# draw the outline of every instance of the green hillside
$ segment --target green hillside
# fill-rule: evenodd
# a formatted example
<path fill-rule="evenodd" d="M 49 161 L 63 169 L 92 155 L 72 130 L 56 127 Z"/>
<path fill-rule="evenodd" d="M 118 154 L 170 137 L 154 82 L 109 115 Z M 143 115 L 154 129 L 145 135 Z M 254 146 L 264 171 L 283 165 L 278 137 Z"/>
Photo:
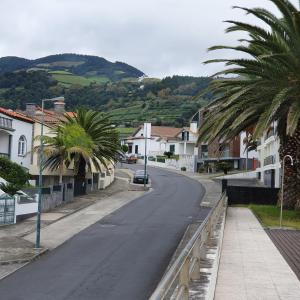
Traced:
<path fill-rule="evenodd" d="M 115 124 L 127 127 L 136 127 L 144 121 L 150 121 L 154 124 L 161 125 L 181 126 L 187 125 L 192 115 L 202 106 L 212 99 L 209 94 L 204 97 L 196 96 L 206 88 L 211 79 L 206 77 L 173 76 L 162 79 L 148 78 L 141 80 L 131 76 L 115 81 L 111 80 L 107 75 L 91 73 L 83 75 L 77 74 L 72 70 L 66 68 L 75 65 L 67 60 L 63 63 L 53 62 L 49 61 L 35 64 L 45 70 L 31 68 L 26 70 L 22 70 L 0 74 L 0 106 L 14 109 L 17 108 L 24 109 L 27 102 L 41 104 L 41 99 L 61 96 L 65 97 L 68 110 L 73 110 L 79 107 L 86 107 L 110 113 Z M 53 66 L 64 65 L 65 70 L 54 70 L 48 69 Z M 18 65 L 25 63 L 22 59 Z M 77 66 L 81 65 L 77 61 Z"/>
<path fill-rule="evenodd" d="M 16 57 L 4 57 L 0 58 L 0 75 L 8 72 L 25 71 L 33 71 L 60 72 L 64 72 L 79 76 L 87 77 L 89 80 L 93 80 L 97 82 L 103 82 L 103 80 L 118 81 L 127 78 L 138 78 L 144 75 L 144 73 L 137 69 L 127 64 L 120 62 L 115 62 L 113 63 L 101 57 L 96 56 L 72 54 L 62 54 L 52 55 L 32 60 Z M 58 81 L 60 81 L 60 77 Z"/>

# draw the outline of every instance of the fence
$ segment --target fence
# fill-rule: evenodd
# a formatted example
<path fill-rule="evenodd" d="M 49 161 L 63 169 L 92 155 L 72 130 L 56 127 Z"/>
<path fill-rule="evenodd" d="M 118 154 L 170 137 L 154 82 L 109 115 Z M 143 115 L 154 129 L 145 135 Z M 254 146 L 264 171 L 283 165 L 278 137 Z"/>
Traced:
<path fill-rule="evenodd" d="M 176 299 L 182 299 L 186 300 L 189 299 L 189 282 L 193 279 L 200 279 L 200 268 L 202 263 L 201 259 L 205 257 L 205 247 L 210 237 L 213 233 L 220 218 L 226 211 L 227 199 L 224 193 L 221 198 L 210 212 L 188 243 L 184 248 L 179 256 L 171 266 L 164 276 L 154 292 L 150 298 L 150 300 Z"/>
<path fill-rule="evenodd" d="M 245 204 L 256 204 L 273 205 L 277 204 L 279 192 L 279 188 L 255 187 L 257 186 L 228 186 L 225 187 L 228 199 L 228 205 Z M 223 183 L 224 186 L 224 180 Z"/>

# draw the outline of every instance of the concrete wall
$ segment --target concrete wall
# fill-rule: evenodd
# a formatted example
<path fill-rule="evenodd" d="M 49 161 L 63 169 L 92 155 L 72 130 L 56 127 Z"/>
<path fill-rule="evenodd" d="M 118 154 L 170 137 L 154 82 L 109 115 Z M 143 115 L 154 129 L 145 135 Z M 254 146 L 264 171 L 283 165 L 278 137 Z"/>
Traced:
<path fill-rule="evenodd" d="M 195 172 L 195 156 L 193 155 L 181 155 L 178 160 L 174 159 L 165 159 L 165 163 L 158 162 L 156 161 L 150 161 L 149 159 L 147 164 L 150 166 L 155 166 L 172 169 L 179 170 L 181 170 L 182 167 L 185 167 L 187 172 L 188 171 L 191 172 Z M 143 163 L 142 159 L 139 163 Z"/>

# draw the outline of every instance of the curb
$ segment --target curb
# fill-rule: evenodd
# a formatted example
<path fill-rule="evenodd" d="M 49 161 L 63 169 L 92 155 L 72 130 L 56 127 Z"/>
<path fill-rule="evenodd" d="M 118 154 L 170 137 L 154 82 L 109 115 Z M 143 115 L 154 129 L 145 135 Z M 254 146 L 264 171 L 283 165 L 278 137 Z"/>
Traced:
<path fill-rule="evenodd" d="M 25 263 L 30 262 L 37 259 L 38 258 L 43 255 L 50 250 L 48 248 L 44 248 L 46 249 L 43 249 L 38 253 L 33 256 L 33 257 L 25 259 L 20 259 L 4 261 L 0 261 L 0 265 L 8 265 L 12 264 Z"/>
<path fill-rule="evenodd" d="M 38 253 L 36 254 L 31 258 L 27 259 L 23 259 L 4 261 L 0 262 L 0 265 L 8 265 L 19 264 L 23 264 L 14 270 L 5 275 L 1 277 L 0 276 L 0 281 L 13 274 L 17 271 L 25 266 L 30 263 L 36 260 L 42 256 L 42 255 L 46 254 L 49 250 L 50 249 L 46 248 L 42 250 Z"/>

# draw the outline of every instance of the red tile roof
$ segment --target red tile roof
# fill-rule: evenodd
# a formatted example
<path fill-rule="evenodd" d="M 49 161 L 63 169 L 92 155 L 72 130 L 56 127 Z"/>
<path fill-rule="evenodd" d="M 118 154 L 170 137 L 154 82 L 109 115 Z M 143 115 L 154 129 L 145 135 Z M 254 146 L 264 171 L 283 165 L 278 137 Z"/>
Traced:
<path fill-rule="evenodd" d="M 33 119 L 40 122 L 43 121 L 45 124 L 54 125 L 66 120 L 65 116 L 75 117 L 76 113 L 74 112 L 66 112 L 63 114 L 57 112 L 52 110 L 44 109 L 43 112 L 44 113 L 42 116 L 42 108 L 38 106 L 36 106 L 35 115 L 31 117 L 33 118 Z M 20 113 L 25 114 L 26 114 L 25 110 Z"/>
<path fill-rule="evenodd" d="M 163 126 L 151 126 L 151 136 L 153 136 L 170 139 L 171 138 L 177 138 L 178 135 L 182 132 L 183 128 L 179 128 Z M 127 139 L 134 138 L 140 138 L 135 136 L 139 130 L 143 128 L 143 126 L 141 126 L 134 132 L 132 137 L 128 137 Z"/>
<path fill-rule="evenodd" d="M 7 109 L 0 107 L 0 113 L 4 114 L 12 118 L 20 120 L 26 122 L 30 123 L 34 123 L 34 121 L 33 119 L 22 114 L 17 112 L 10 109 Z"/>

